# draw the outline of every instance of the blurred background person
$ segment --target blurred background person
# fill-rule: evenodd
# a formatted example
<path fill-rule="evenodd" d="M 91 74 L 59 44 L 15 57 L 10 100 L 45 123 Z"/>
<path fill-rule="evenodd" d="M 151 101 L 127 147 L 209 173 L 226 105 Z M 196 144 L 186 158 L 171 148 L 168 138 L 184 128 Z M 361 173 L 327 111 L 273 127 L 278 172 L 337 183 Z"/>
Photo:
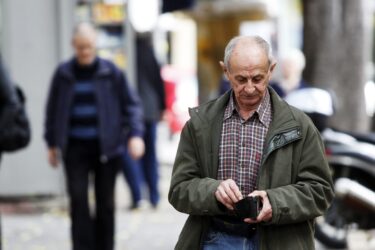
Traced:
<path fill-rule="evenodd" d="M 281 59 L 281 73 L 282 75 L 280 81 L 271 81 L 270 85 L 283 99 L 286 95 L 294 90 L 303 88 L 309 86 L 302 78 L 302 73 L 305 67 L 305 56 L 300 50 L 296 49 L 290 49 Z"/>
<path fill-rule="evenodd" d="M 60 153 L 64 163 L 69 197 L 72 226 L 73 250 L 95 249 L 106 250 L 114 250 L 114 188 L 117 171 L 123 164 L 122 155 L 125 151 L 127 142 L 129 155 L 135 159 L 142 156 L 144 149 L 142 137 L 143 133 L 142 112 L 137 95 L 131 90 L 123 73 L 112 63 L 96 56 L 96 33 L 93 27 L 88 23 L 80 23 L 75 28 L 72 41 L 75 55 L 72 59 L 59 65 L 53 76 L 47 103 L 45 126 L 45 137 L 48 147 L 48 161 L 54 167 L 58 166 Z M 95 201 L 96 201 L 95 213 L 90 213 L 88 198 L 89 175 L 94 174 Z"/>
<path fill-rule="evenodd" d="M 156 59 L 151 43 L 151 33 L 145 33 L 143 34 L 138 34 L 136 41 L 136 51 L 138 91 L 142 101 L 145 131 L 143 139 L 145 143 L 145 153 L 139 162 L 142 172 L 141 177 L 145 183 L 148 189 L 150 203 L 152 207 L 156 208 L 160 199 L 160 195 L 158 185 L 158 180 L 159 176 L 158 169 L 159 166 L 157 158 L 156 145 L 157 124 L 161 119 L 166 108 L 165 89 L 163 81 L 161 76 L 160 67 Z M 133 204 L 135 208 L 139 205 L 137 202 Z"/>

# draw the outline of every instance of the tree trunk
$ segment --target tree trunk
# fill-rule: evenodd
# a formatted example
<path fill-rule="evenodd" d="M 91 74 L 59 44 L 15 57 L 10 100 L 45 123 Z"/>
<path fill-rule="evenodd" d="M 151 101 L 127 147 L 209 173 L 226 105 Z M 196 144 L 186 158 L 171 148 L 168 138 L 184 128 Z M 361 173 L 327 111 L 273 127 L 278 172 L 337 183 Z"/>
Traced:
<path fill-rule="evenodd" d="M 332 126 L 343 130 L 362 131 L 367 131 L 370 125 L 369 118 L 366 113 L 364 97 L 364 85 L 366 81 L 365 70 L 365 65 L 370 54 L 366 49 L 367 40 L 365 25 L 366 18 L 365 11 L 366 0 L 359 0 L 355 1 L 351 0 L 303 0 L 304 29 L 304 37 L 303 50 L 306 56 L 306 68 L 304 74 L 305 79 L 315 86 L 330 90 L 334 94 L 335 108 L 335 114 L 331 120 Z"/>

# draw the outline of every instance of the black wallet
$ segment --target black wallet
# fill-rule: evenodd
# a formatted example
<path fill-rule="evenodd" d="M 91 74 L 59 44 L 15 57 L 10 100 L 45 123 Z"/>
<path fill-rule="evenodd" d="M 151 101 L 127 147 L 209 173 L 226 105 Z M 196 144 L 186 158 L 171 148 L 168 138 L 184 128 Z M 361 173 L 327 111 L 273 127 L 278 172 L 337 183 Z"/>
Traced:
<path fill-rule="evenodd" d="M 252 197 L 253 196 L 248 196 L 243 199 L 239 201 L 234 204 L 234 211 L 238 217 L 243 218 L 247 218 L 256 219 L 259 213 L 260 209 L 260 201 L 258 196 Z"/>

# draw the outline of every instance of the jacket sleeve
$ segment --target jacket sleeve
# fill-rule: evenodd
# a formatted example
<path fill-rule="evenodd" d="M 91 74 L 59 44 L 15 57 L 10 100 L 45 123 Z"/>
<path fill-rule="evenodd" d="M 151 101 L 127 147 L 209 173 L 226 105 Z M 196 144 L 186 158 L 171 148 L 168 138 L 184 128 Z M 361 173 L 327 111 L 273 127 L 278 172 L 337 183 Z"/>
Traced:
<path fill-rule="evenodd" d="M 123 122 L 128 130 L 128 137 L 137 136 L 142 137 L 144 132 L 143 113 L 140 99 L 138 95 L 129 85 L 124 73 L 118 70 L 118 76 L 120 87 L 120 91 L 122 103 Z"/>
<path fill-rule="evenodd" d="M 58 78 L 59 70 L 57 69 L 54 74 L 52 78 L 47 100 L 45 112 L 45 125 L 44 138 L 46 141 L 47 145 L 49 148 L 56 147 L 55 129 L 56 115 L 57 115 L 56 108 L 58 96 Z"/>
<path fill-rule="evenodd" d="M 320 135 L 310 122 L 307 130 L 307 134 L 304 140 L 300 141 L 302 149 L 301 150 L 300 160 L 297 167 L 296 182 L 292 184 L 272 189 L 266 190 L 272 207 L 272 220 L 269 224 L 283 224 L 296 223 L 312 219 L 323 214 L 330 204 L 334 196 L 333 190 L 333 186 L 330 168 L 325 158 L 324 147 Z"/>
<path fill-rule="evenodd" d="M 225 210 L 223 208 L 216 199 L 214 193 L 219 185 L 220 181 L 203 176 L 201 168 L 203 167 L 198 159 L 198 152 L 192 131 L 191 124 L 187 122 L 182 131 L 176 157 L 173 168 L 170 188 L 168 197 L 170 202 L 175 209 L 181 212 L 193 215 L 212 215 L 223 214 Z"/>

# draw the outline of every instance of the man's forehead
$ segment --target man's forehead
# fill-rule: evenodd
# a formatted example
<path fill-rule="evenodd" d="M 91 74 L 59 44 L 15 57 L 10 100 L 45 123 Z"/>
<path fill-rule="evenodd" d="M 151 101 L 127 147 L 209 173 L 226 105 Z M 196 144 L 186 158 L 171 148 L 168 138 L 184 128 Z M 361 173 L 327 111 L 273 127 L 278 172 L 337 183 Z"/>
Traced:
<path fill-rule="evenodd" d="M 74 37 L 73 40 L 76 43 L 85 43 L 89 42 L 90 43 L 95 44 L 96 40 L 96 37 L 93 35 L 78 35 Z"/>
<path fill-rule="evenodd" d="M 267 73 L 270 65 L 269 64 L 268 60 L 260 60 L 253 58 L 246 58 L 243 60 L 233 60 L 233 63 L 231 63 L 231 69 L 232 73 L 241 74 L 260 74 Z"/>
<path fill-rule="evenodd" d="M 250 77 L 261 76 L 267 74 L 267 70 L 259 69 L 245 69 L 243 70 L 239 70 L 232 73 L 235 78 L 240 77 Z"/>
<path fill-rule="evenodd" d="M 263 64 L 268 66 L 269 62 L 268 56 L 266 55 L 262 49 L 256 47 L 252 48 L 246 47 L 236 47 L 231 56 L 230 60 L 230 64 L 233 65 L 237 64 L 241 66 L 252 65 L 259 65 Z"/>

